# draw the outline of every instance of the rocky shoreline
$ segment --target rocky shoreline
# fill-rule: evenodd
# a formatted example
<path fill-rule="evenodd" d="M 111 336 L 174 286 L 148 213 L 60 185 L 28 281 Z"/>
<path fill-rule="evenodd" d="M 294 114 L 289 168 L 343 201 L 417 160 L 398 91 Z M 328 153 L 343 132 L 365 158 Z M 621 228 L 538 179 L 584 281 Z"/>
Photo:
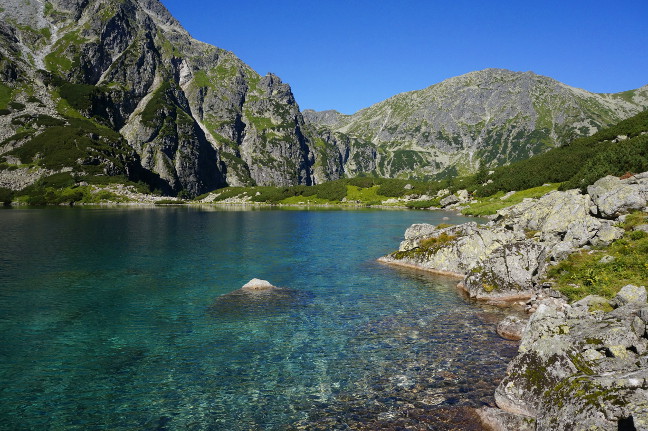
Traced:
<path fill-rule="evenodd" d="M 527 322 L 512 318 L 498 326 L 498 334 L 510 339 L 521 339 L 518 354 L 508 366 L 507 374 L 496 390 L 495 397 L 498 408 L 479 409 L 480 418 L 488 428 L 495 430 L 648 430 L 648 306 L 645 287 L 627 285 L 611 300 L 591 295 L 571 304 L 544 279 L 549 268 L 576 252 L 607 246 L 624 235 L 625 231 L 619 226 L 631 211 L 648 212 L 648 171 L 625 179 L 608 176 L 588 187 L 587 195 L 575 190 L 551 192 L 538 199 L 528 199 L 519 204 L 500 210 L 491 222 L 481 226 L 473 222 L 455 226 L 416 224 L 407 229 L 398 251 L 380 258 L 380 262 L 462 277 L 458 285 L 472 298 L 490 303 L 523 306 L 531 316 Z M 645 231 L 646 224 L 633 228 Z"/>

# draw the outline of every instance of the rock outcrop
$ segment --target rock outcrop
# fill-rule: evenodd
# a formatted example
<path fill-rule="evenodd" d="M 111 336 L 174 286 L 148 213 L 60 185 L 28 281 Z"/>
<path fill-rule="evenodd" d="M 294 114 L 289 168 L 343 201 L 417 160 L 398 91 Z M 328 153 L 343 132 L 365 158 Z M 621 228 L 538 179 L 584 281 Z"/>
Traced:
<path fill-rule="evenodd" d="M 415 267 L 459 276 L 463 278 L 461 285 L 473 298 L 496 302 L 530 299 L 539 288 L 539 283 L 550 263 L 562 260 L 578 249 L 587 246 L 600 246 L 607 245 L 623 236 L 624 230 L 616 226 L 614 221 L 599 216 L 608 213 L 604 202 L 612 202 L 612 196 L 618 193 L 619 197 L 614 205 L 616 214 L 645 206 L 645 201 L 637 201 L 636 196 L 643 196 L 646 185 L 644 178 L 648 179 L 648 174 L 640 174 L 629 180 L 613 180 L 608 177 L 596 183 L 592 191 L 602 190 L 601 181 L 605 184 L 605 193 L 599 193 L 593 198 L 576 190 L 551 192 L 537 199 L 527 199 L 516 205 L 500 210 L 492 222 L 485 225 L 478 225 L 473 222 L 450 227 L 416 224 L 407 229 L 399 251 L 378 259 L 383 262 Z M 629 188 L 633 193 L 625 193 Z"/>
<path fill-rule="evenodd" d="M 638 174 L 622 180 L 613 176 L 607 176 L 597 181 L 586 189 L 591 197 L 595 206 L 595 213 L 605 218 L 615 218 L 624 213 L 634 210 L 640 210 L 648 207 L 648 173 Z"/>
<path fill-rule="evenodd" d="M 640 296 L 631 295 L 633 302 L 619 301 L 625 304 L 610 312 L 590 311 L 588 301 L 559 307 L 551 304 L 542 304 L 532 316 L 521 341 L 518 355 L 509 365 L 507 374 L 495 393 L 497 405 L 508 413 L 535 419 L 537 430 L 580 429 L 616 430 L 621 429 L 648 429 L 648 342 L 646 331 L 648 318 L 645 287 L 626 287 L 624 291 L 644 290 Z"/>
<path fill-rule="evenodd" d="M 596 182 L 585 196 L 576 190 L 550 193 L 538 199 L 530 199 L 498 212 L 494 220 L 484 226 L 471 223 L 448 227 L 417 224 L 408 229 L 398 251 L 380 259 L 385 262 L 436 270 L 449 270 L 464 277 L 460 284 L 472 297 L 496 302 L 527 299 L 527 311 L 531 316 L 528 322 L 512 315 L 498 323 L 497 332 L 504 338 L 521 341 L 518 354 L 508 366 L 507 374 L 496 390 L 495 397 L 499 409 L 483 408 L 478 411 L 484 424 L 496 431 L 540 430 L 648 430 L 648 293 L 645 286 L 626 285 L 612 300 L 592 295 L 571 304 L 549 283 L 540 283 L 547 267 L 581 248 L 610 244 L 625 232 L 614 223 L 627 219 L 626 212 L 645 208 L 646 172 L 624 180 L 614 177 L 606 177 Z M 613 263 L 613 257 L 604 254 L 602 262 Z M 643 231 L 640 223 L 634 230 Z"/>

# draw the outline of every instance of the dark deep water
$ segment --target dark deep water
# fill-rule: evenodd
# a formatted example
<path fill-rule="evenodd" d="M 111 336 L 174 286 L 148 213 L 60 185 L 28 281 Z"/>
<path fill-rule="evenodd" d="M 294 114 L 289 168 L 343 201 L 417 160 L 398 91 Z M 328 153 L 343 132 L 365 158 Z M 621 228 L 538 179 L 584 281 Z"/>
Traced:
<path fill-rule="evenodd" d="M 409 426 L 413 429 L 470 429 L 462 407 L 493 404 L 492 393 L 518 346 L 499 338 L 493 329 L 500 311 L 467 302 L 457 293 L 455 280 L 383 266 L 374 259 L 396 249 L 405 229 L 414 222 L 440 223 L 445 215 L 457 224 L 467 219 L 443 212 L 362 210 L 355 211 L 217 210 L 190 208 L 51 208 L 0 210 L 0 429 L 211 430 L 362 429 Z M 256 276 L 293 291 L 290 296 L 265 303 L 219 299 Z"/>

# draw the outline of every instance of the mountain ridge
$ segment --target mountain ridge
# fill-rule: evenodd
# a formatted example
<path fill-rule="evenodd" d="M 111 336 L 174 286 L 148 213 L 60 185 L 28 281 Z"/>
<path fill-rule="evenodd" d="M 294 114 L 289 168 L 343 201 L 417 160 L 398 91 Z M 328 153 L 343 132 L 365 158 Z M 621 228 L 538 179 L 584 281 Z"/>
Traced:
<path fill-rule="evenodd" d="M 350 115 L 345 115 L 333 110 L 319 112 L 304 110 L 304 119 L 312 124 L 361 137 L 373 143 L 386 160 L 396 158 L 398 151 L 416 149 L 423 158 L 410 157 L 409 169 L 419 167 L 421 176 L 440 174 L 444 169 L 461 167 L 451 174 L 471 172 L 483 167 L 491 167 L 522 159 L 567 142 L 579 136 L 585 136 L 639 112 L 648 106 L 648 86 L 620 93 L 604 94 L 591 93 L 531 72 L 514 72 L 504 69 L 486 69 L 454 77 L 422 89 L 398 94 Z M 398 176 L 398 171 L 383 168 L 379 175 Z M 505 151 L 492 151 L 498 147 L 510 147 Z M 467 154 L 472 154 L 475 160 L 465 160 Z M 436 163 L 441 165 L 431 169 Z"/>
<path fill-rule="evenodd" d="M 497 69 L 473 72 L 432 85 L 426 89 L 402 93 L 353 114 L 301 112 L 289 85 L 273 74 L 262 76 L 230 52 L 194 39 L 158 0 L 6 0 L 0 23 L 0 187 L 18 190 L 59 174 L 72 183 L 140 182 L 165 194 L 194 196 L 224 186 L 273 185 L 277 186 L 310 185 L 357 175 L 428 179 L 445 177 L 520 160 L 624 118 L 648 106 L 648 87 L 612 95 L 595 95 L 529 72 L 520 73 Z M 440 109 L 429 109 L 429 103 L 437 103 Z"/>

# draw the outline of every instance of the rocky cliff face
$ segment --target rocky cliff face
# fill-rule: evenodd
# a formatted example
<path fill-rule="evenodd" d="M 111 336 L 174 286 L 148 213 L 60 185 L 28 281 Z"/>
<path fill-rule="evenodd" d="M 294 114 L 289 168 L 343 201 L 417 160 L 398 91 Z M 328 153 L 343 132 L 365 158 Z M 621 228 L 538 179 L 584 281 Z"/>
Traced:
<path fill-rule="evenodd" d="M 225 185 L 279 185 L 311 184 L 346 175 L 345 165 L 362 170 L 374 168 L 365 165 L 362 147 L 338 134 L 315 139 L 315 129 L 306 127 L 290 88 L 274 75 L 260 76 L 231 53 L 193 39 L 157 0 L 57 0 L 47 1 L 7 0 L 0 11 L 0 72 L 2 79 L 0 86 L 1 166 L 23 181 L 5 181 L 0 185 L 19 189 L 31 180 L 58 172 L 71 172 L 78 178 L 90 179 L 102 175 L 123 175 L 135 180 L 142 180 L 166 192 L 194 195 Z M 60 135 L 53 142 L 45 133 Z M 50 142 L 48 149 L 42 141 Z"/>
<path fill-rule="evenodd" d="M 352 115 L 344 115 L 334 111 L 305 111 L 304 116 L 308 122 L 359 137 L 372 143 L 376 149 L 376 173 L 386 177 L 411 176 L 449 176 L 476 171 L 479 167 L 489 167 L 523 159 L 568 142 L 577 137 L 591 134 L 600 129 L 642 111 L 648 104 L 648 85 L 633 91 L 615 94 L 596 94 L 568 86 L 552 79 L 529 72 L 521 73 L 498 69 L 487 69 L 449 79 L 422 90 L 399 94 Z"/>

